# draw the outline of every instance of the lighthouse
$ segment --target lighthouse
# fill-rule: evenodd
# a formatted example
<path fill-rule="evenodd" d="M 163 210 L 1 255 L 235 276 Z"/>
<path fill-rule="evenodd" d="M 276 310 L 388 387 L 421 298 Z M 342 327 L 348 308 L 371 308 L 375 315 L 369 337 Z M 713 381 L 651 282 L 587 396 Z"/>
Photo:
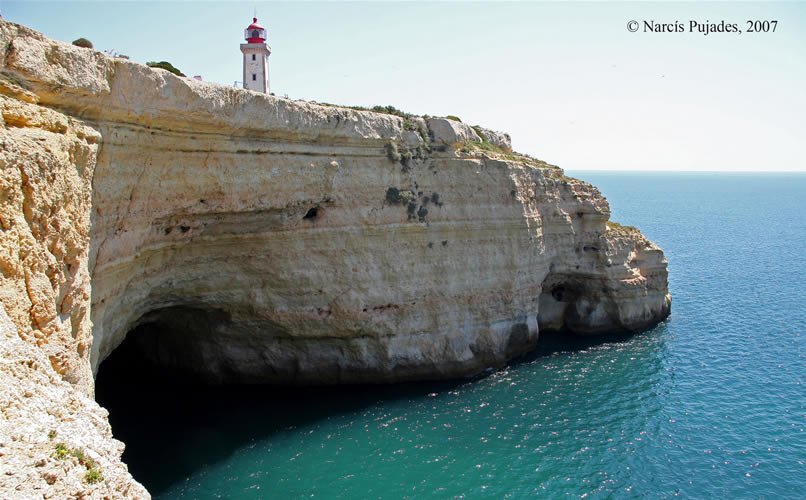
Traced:
<path fill-rule="evenodd" d="M 243 88 L 255 91 L 270 94 L 268 57 L 272 51 L 266 42 L 266 29 L 258 24 L 256 16 L 252 23 L 245 29 L 244 36 L 246 43 L 240 44 L 240 49 L 243 55 Z"/>

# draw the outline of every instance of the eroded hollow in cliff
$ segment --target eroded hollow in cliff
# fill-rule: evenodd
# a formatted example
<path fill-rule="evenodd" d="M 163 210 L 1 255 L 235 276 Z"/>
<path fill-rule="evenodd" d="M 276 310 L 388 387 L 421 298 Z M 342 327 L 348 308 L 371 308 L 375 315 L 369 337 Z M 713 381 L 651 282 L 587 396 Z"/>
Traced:
<path fill-rule="evenodd" d="M 364 408 L 384 399 L 430 394 L 453 388 L 462 381 L 407 384 L 388 386 L 307 386 L 271 384 L 257 384 L 219 383 L 220 379 L 210 376 L 219 370 L 221 359 L 212 357 L 213 339 L 220 339 L 220 348 L 226 347 L 227 339 L 221 337 L 231 323 L 229 315 L 220 310 L 203 307 L 182 306 L 158 309 L 143 316 L 122 342 L 100 365 L 96 379 L 96 400 L 108 411 L 114 437 L 126 444 L 123 459 L 133 476 L 156 496 L 162 495 L 177 483 L 248 448 L 311 422 L 322 421 L 343 413 L 360 414 Z"/>
<path fill-rule="evenodd" d="M 538 325 L 541 332 L 550 331 L 563 331 L 580 334 L 599 333 L 606 331 L 619 331 L 618 324 L 615 319 L 619 316 L 612 311 L 612 302 L 607 296 L 602 279 L 568 274 L 552 273 L 544 280 L 539 301 Z"/>
<path fill-rule="evenodd" d="M 218 355 L 227 342 L 226 331 L 231 322 L 230 315 L 221 310 L 204 306 L 172 306 L 151 311 L 139 319 L 123 340 L 100 365 L 96 378 L 96 401 L 108 411 L 114 437 L 125 443 L 124 461 L 135 478 L 156 495 L 178 480 L 212 463 L 216 463 L 250 441 L 263 438 L 297 420 L 303 420 L 307 411 L 321 407 L 322 396 L 315 397 L 308 392 L 279 385 L 221 385 L 222 380 L 233 381 L 231 366 Z"/>
<path fill-rule="evenodd" d="M 127 378 L 131 373 L 139 378 L 143 376 L 184 383 L 203 384 L 214 382 L 220 374 L 221 364 L 216 362 L 216 342 L 219 327 L 229 321 L 229 314 L 217 309 L 182 306 L 175 306 L 155 310 L 143 316 L 122 342 L 100 366 L 96 382 L 101 393 L 105 384 L 120 382 L 119 377 Z"/>

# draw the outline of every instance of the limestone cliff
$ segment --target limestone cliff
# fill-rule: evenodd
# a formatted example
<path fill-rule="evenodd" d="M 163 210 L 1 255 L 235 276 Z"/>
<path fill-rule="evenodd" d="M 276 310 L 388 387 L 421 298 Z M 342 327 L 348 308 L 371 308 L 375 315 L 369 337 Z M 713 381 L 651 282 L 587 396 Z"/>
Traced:
<path fill-rule="evenodd" d="M 127 475 L 100 408 L 90 400 L 93 373 L 129 332 L 138 331 L 143 356 L 213 382 L 284 383 L 380 382 L 465 376 L 502 363 L 535 347 L 540 328 L 564 328 L 583 333 L 641 329 L 669 314 L 666 262 L 661 251 L 637 231 L 608 224 L 609 205 L 594 186 L 565 176 L 559 168 L 509 151 L 509 136 L 449 120 L 398 116 L 290 100 L 187 79 L 85 49 L 54 42 L 27 28 L 0 22 L 0 129 L 2 177 L 0 263 L 0 301 L 19 339 L 7 333 L 0 341 L 25 343 L 18 355 L 36 364 L 23 373 L 14 360 L 4 360 L 3 371 L 40 385 L 29 397 L 2 391 L 3 408 L 12 403 L 22 410 L 3 414 L 0 453 L 16 455 L 25 467 L 35 467 L 35 456 L 47 457 L 50 428 L 66 418 L 94 423 L 71 446 L 85 446 L 104 466 L 104 481 L 90 484 L 77 475 L 47 476 L 27 471 L 19 484 L 0 477 L 0 492 L 58 491 L 70 494 L 141 496 L 146 492 Z M 57 418 L 37 420 L 14 440 L 12 425 L 49 401 L 82 401 L 63 409 Z"/>

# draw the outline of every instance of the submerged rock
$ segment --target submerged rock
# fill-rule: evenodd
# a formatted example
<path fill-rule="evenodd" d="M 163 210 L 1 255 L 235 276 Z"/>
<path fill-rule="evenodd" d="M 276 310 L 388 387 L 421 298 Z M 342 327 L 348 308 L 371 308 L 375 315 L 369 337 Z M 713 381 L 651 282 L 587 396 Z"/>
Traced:
<path fill-rule="evenodd" d="M 291 100 L 189 79 L 51 40 L 22 26 L 0 21 L 0 97 L 3 182 L 0 301 L 25 345 L 49 362 L 41 369 L 64 380 L 56 397 L 67 401 L 92 392 L 93 372 L 128 334 L 135 335 L 145 358 L 214 383 L 328 383 L 383 382 L 468 376 L 499 365 L 535 347 L 540 329 L 553 328 L 585 333 L 639 330 L 669 315 L 666 262 L 661 250 L 635 230 L 609 225 L 609 205 L 594 186 L 566 176 L 560 168 L 511 152 L 508 135 L 479 129 L 501 152 L 485 150 L 475 129 L 449 119 L 422 120 Z M 100 408 L 87 398 L 63 410 L 75 422 L 87 422 L 86 449 L 106 458 L 118 453 Z M 113 482 L 81 483 L 81 478 L 57 476 L 50 488 L 64 493 L 81 484 L 90 496 L 145 494 L 117 462 Z M 48 397 L 35 390 L 28 399 L 6 390 L 2 404 L 32 411 Z M 50 423 L 36 423 L 27 432 L 48 434 Z M 2 495 L 14 495 L 11 482 L 0 483 Z M 39 377 L 45 393 L 51 379 Z M 12 454 L 29 453 L 16 446 Z"/>

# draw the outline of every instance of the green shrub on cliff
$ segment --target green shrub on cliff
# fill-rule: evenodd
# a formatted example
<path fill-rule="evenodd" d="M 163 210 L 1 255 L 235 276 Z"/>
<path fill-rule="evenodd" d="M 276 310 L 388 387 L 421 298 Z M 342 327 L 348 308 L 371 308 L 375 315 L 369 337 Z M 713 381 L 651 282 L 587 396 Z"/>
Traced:
<path fill-rule="evenodd" d="M 92 42 L 87 39 L 82 37 L 77 39 L 72 42 L 73 45 L 84 48 L 90 48 L 90 49 L 94 48 Z"/>
<path fill-rule="evenodd" d="M 480 143 L 473 143 L 477 148 L 482 150 L 500 154 L 505 154 L 506 152 L 501 148 L 484 140 Z"/>
<path fill-rule="evenodd" d="M 534 167 L 549 169 L 549 176 L 556 175 L 564 177 L 560 168 L 526 154 L 516 152 L 504 149 L 486 141 L 481 142 L 469 141 L 463 141 L 451 144 L 451 149 L 463 153 L 481 152 L 493 154 L 495 158 L 500 158 L 505 160 L 521 162 Z M 551 173 L 553 170 L 555 174 Z"/>
<path fill-rule="evenodd" d="M 411 114 L 398 109 L 390 105 L 385 106 L 373 106 L 370 110 L 374 112 L 383 113 L 401 117 L 404 118 L 408 118 L 412 116 Z"/>
<path fill-rule="evenodd" d="M 394 142 L 390 142 L 385 145 L 386 152 L 388 160 L 395 162 L 400 161 L 402 157 L 399 151 L 397 144 Z"/>
<path fill-rule="evenodd" d="M 164 69 L 176 75 L 181 77 L 185 77 L 186 75 L 176 68 L 170 62 L 164 61 L 154 62 L 156 61 L 150 61 L 146 63 L 146 65 L 153 68 L 159 68 Z"/>
<path fill-rule="evenodd" d="M 465 141 L 461 142 L 453 143 L 453 149 L 460 151 L 458 152 L 467 153 L 479 150 L 499 154 L 506 154 L 506 152 L 499 147 L 486 141 L 480 143 L 475 141 Z"/>
<path fill-rule="evenodd" d="M 95 461 L 85 453 L 83 449 L 79 448 L 68 448 L 65 443 L 60 442 L 55 445 L 53 456 L 59 460 L 65 460 L 71 456 L 77 459 L 78 463 L 87 469 L 84 476 L 84 481 L 90 484 L 98 483 L 104 480 L 102 470 L 97 465 Z"/>
<path fill-rule="evenodd" d="M 359 111 L 369 111 L 397 116 L 406 119 L 413 117 L 415 115 L 398 109 L 393 106 L 389 105 L 384 106 L 376 105 L 369 108 L 363 106 L 351 105 L 341 105 L 323 102 L 318 103 L 318 104 L 327 106 L 347 108 Z"/>
<path fill-rule="evenodd" d="M 608 220 L 606 224 L 608 229 L 614 230 L 633 231 L 638 231 L 638 229 L 633 226 L 623 225 L 617 222 Z"/>
<path fill-rule="evenodd" d="M 389 187 L 386 192 L 386 200 L 393 204 L 408 204 L 414 202 L 416 199 L 416 195 L 412 191 L 408 190 L 400 190 L 394 187 Z"/>
<path fill-rule="evenodd" d="M 97 468 L 91 468 L 86 471 L 84 477 L 84 481 L 89 484 L 93 484 L 104 481 L 104 478 L 101 470 Z"/>
<path fill-rule="evenodd" d="M 54 457 L 61 460 L 66 458 L 70 455 L 70 451 L 66 444 L 60 442 L 55 445 L 54 453 Z"/>

